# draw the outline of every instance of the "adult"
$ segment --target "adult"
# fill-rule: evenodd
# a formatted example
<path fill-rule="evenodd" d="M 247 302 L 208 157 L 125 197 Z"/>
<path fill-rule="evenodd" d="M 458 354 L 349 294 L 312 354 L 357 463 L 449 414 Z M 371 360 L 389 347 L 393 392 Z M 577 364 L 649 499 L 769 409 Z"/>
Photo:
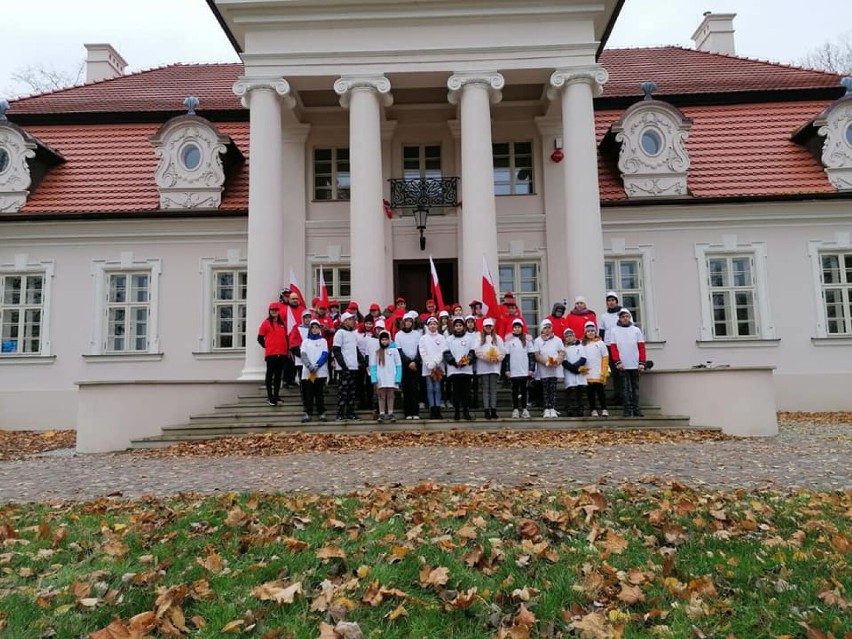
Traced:
<path fill-rule="evenodd" d="M 551 312 L 545 319 L 550 322 L 553 334 L 560 336 L 562 335 L 566 324 L 566 320 L 565 316 L 566 306 L 563 301 L 558 301 L 553 304 Z"/>
<path fill-rule="evenodd" d="M 633 323 L 630 311 L 623 308 L 618 314 L 619 320 L 612 332 L 612 354 L 617 368 L 622 374 L 622 393 L 623 417 L 642 417 L 643 414 L 639 406 L 639 377 L 646 369 L 646 356 L 645 339 L 641 329 Z"/>
<path fill-rule="evenodd" d="M 608 349 L 608 363 L 610 371 L 612 375 L 614 393 L 617 398 L 622 398 L 622 375 L 620 370 L 616 367 L 616 363 L 612 353 L 612 348 L 613 330 L 618 322 L 618 316 L 622 309 L 619 296 L 615 291 L 609 291 L 606 295 L 606 312 L 602 314 L 600 321 L 600 335 Z"/>
<path fill-rule="evenodd" d="M 334 334 L 332 352 L 338 371 L 338 399 L 337 420 L 341 421 L 345 419 L 355 420 L 359 419 L 355 412 L 356 377 L 358 373 L 360 360 L 357 345 L 358 340 L 355 330 L 355 316 L 350 313 L 344 313 L 341 317 L 340 329 Z"/>
<path fill-rule="evenodd" d="M 497 332 L 501 338 L 505 339 L 506 335 L 512 332 L 512 327 L 517 319 L 522 323 L 524 335 L 528 333 L 528 328 L 514 297 L 513 293 L 510 291 L 504 294 L 504 300 L 501 306 L 501 316 L 498 322 Z"/>
<path fill-rule="evenodd" d="M 280 316 L 280 303 L 274 302 L 268 306 L 268 317 L 263 321 L 258 330 L 257 342 L 264 348 L 266 367 L 265 383 L 267 395 L 266 405 L 277 406 L 280 400 L 280 389 L 282 378 L 283 364 L 288 354 L 287 329 Z"/>
<path fill-rule="evenodd" d="M 424 322 L 430 317 L 435 316 L 437 317 L 438 309 L 435 300 L 431 299 L 426 299 L 425 308 L 426 306 L 426 311 L 420 315 L 420 319 Z"/>
<path fill-rule="evenodd" d="M 580 339 L 585 335 L 585 324 L 592 321 L 597 327 L 597 320 L 596 313 L 587 307 L 586 300 L 583 296 L 577 296 L 574 301 L 574 306 L 570 312 L 566 315 L 563 325 L 563 332 L 565 328 L 571 328 L 577 338 Z"/>

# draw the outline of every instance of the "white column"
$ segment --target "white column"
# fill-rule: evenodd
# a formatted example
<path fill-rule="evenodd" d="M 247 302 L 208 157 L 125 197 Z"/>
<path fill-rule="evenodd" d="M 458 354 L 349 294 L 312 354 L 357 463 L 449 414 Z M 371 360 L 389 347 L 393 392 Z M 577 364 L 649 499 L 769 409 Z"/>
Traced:
<path fill-rule="evenodd" d="M 282 204 L 285 232 L 283 245 L 284 265 L 280 284 L 289 284 L 289 272 L 291 267 L 297 279 L 303 288 L 309 285 L 310 279 L 306 270 L 306 233 L 305 229 L 307 200 L 306 190 L 307 180 L 306 176 L 305 143 L 310 131 L 310 125 L 290 122 L 285 118 L 283 128 L 282 161 L 283 177 L 282 189 L 283 193 Z"/>
<path fill-rule="evenodd" d="M 352 296 L 362 307 L 376 301 L 382 302 L 391 298 L 391 291 L 387 289 L 386 271 L 392 267 L 386 263 L 386 229 L 383 202 L 382 147 L 382 105 L 389 106 L 392 102 L 390 82 L 383 76 L 343 76 L 334 83 L 334 91 L 341 96 L 340 104 L 350 112 L 350 158 L 351 176 L 350 199 L 350 257 Z"/>
<path fill-rule="evenodd" d="M 563 162 L 556 163 L 550 158 L 555 149 L 554 141 L 563 139 L 561 104 L 557 118 L 536 118 L 535 122 L 541 137 L 541 158 L 544 206 L 545 214 L 545 237 L 546 261 L 543 267 L 547 271 L 542 283 L 546 286 L 543 297 L 544 307 L 549 312 L 552 303 L 567 296 L 568 286 L 567 276 L 568 270 L 565 242 L 566 234 L 564 172 Z"/>
<path fill-rule="evenodd" d="M 448 79 L 449 101 L 454 104 L 459 104 L 459 114 L 461 134 L 461 190 L 460 197 L 462 204 L 459 221 L 461 242 L 459 249 L 460 273 L 460 302 L 465 306 L 472 298 L 481 298 L 482 259 L 484 255 L 496 284 L 498 247 L 497 240 L 490 104 L 499 102 L 504 81 L 503 75 L 493 72 L 456 73 Z"/>
<path fill-rule="evenodd" d="M 262 380 L 265 373 L 263 349 L 255 341 L 256 329 L 267 315 L 268 304 L 278 299 L 285 260 L 284 253 L 285 221 L 282 212 L 282 174 L 283 170 L 281 97 L 290 95 L 290 87 L 286 80 L 279 78 L 243 78 L 234 83 L 233 90 L 250 110 L 250 157 L 248 235 L 248 272 L 246 358 L 240 380 Z"/>
<path fill-rule="evenodd" d="M 605 296 L 603 238 L 602 232 L 593 97 L 599 95 L 608 77 L 606 70 L 597 66 L 554 71 L 550 79 L 552 100 L 561 94 L 563 127 L 566 227 L 565 247 L 567 258 L 567 277 L 569 306 L 575 296 L 586 296 L 589 307 L 599 312 L 603 309 Z"/>

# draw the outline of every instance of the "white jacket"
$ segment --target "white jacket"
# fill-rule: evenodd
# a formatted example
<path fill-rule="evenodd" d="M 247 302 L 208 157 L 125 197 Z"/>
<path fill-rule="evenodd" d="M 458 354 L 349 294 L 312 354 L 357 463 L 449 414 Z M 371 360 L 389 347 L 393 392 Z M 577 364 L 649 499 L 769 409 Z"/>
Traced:
<path fill-rule="evenodd" d="M 564 354 L 565 348 L 562 340 L 554 336 L 547 340 L 545 340 L 540 336 L 535 339 L 533 349 L 535 354 L 541 354 L 543 357 L 556 359 Z M 561 363 L 553 367 L 537 362 L 536 379 L 559 378 L 563 377 L 562 368 Z"/>
<path fill-rule="evenodd" d="M 527 378 L 529 375 L 529 354 L 533 352 L 533 341 L 530 335 L 526 335 L 526 340 L 509 334 L 504 344 L 506 352 L 509 357 L 509 369 L 510 377 L 515 378 L 520 377 Z"/>
<path fill-rule="evenodd" d="M 476 372 L 478 375 L 495 374 L 499 375 L 502 363 L 506 353 L 503 340 L 497 334 L 490 336 L 486 335 L 484 344 L 481 335 L 475 346 L 475 353 L 477 358 L 476 367 Z M 492 348 L 496 350 L 497 361 L 493 362 L 489 361 L 489 355 L 492 354 Z"/>
<path fill-rule="evenodd" d="M 378 349 L 370 353 L 369 359 L 371 379 L 378 388 L 397 388 L 401 374 L 402 365 L 400 355 L 397 348 L 392 345 L 385 349 L 385 361 L 384 365 L 379 365 L 377 357 Z"/>
<path fill-rule="evenodd" d="M 573 364 L 578 362 L 581 358 L 585 358 L 586 354 L 584 346 L 579 342 L 565 347 L 565 361 Z M 586 376 L 581 373 L 573 373 L 566 368 L 562 367 L 564 378 L 564 384 L 565 388 L 570 388 L 578 386 L 587 386 Z"/>
<path fill-rule="evenodd" d="M 620 361 L 624 370 L 637 370 L 639 366 L 640 358 L 639 344 L 644 344 L 645 340 L 643 333 L 639 327 L 632 323 L 628 326 L 616 325 L 612 330 L 612 342 L 617 348 Z"/>
<path fill-rule="evenodd" d="M 584 345 L 587 361 L 586 366 L 590 369 L 586 376 L 587 381 L 604 383 L 608 374 L 608 350 L 603 340 L 598 339 L 594 341 L 589 342 Z"/>
<path fill-rule="evenodd" d="M 422 362 L 422 376 L 429 376 L 436 367 L 443 367 L 443 354 L 447 347 L 446 340 L 440 332 L 431 333 L 428 329 L 420 339 L 418 347 Z"/>
<path fill-rule="evenodd" d="M 460 336 L 452 335 L 446 339 L 446 348 L 451 354 L 456 361 L 469 354 L 471 350 L 474 350 L 479 340 L 478 333 L 466 333 Z M 473 375 L 473 363 L 470 362 L 464 366 L 459 366 L 447 365 L 447 374 L 450 376 L 462 374 Z"/>
<path fill-rule="evenodd" d="M 358 359 L 357 354 L 358 334 L 353 330 L 348 330 L 341 328 L 336 331 L 333 340 L 333 347 L 340 347 L 345 364 L 350 371 L 358 371 Z"/>
<path fill-rule="evenodd" d="M 300 353 L 303 366 L 301 378 L 306 380 L 310 374 L 307 363 L 316 364 L 324 351 L 328 355 L 328 348 L 326 339 L 322 336 L 318 339 L 310 339 L 306 338 L 302 343 Z M 316 372 L 318 378 L 326 378 L 329 376 L 328 359 L 322 365 Z"/>

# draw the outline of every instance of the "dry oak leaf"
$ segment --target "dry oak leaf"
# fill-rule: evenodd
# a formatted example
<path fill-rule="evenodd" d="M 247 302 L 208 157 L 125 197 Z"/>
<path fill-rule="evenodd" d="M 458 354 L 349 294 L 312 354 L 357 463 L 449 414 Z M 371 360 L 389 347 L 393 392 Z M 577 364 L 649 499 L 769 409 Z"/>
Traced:
<path fill-rule="evenodd" d="M 206 570 L 214 574 L 218 574 L 222 573 L 228 561 L 223 560 L 221 556 L 214 552 L 211 552 L 203 559 L 199 557 L 195 561 Z"/>
<path fill-rule="evenodd" d="M 320 622 L 320 634 L 318 639 L 340 639 L 341 635 L 336 632 L 333 626 L 324 622 Z"/>
<path fill-rule="evenodd" d="M 451 600 L 446 602 L 444 606 L 445 610 L 456 609 L 468 609 L 475 601 L 477 596 L 478 588 L 476 587 L 472 587 L 466 591 L 457 593 L 455 597 Z"/>
<path fill-rule="evenodd" d="M 608 530 L 603 545 L 605 550 L 616 555 L 622 554 L 628 547 L 629 543 L 625 537 L 611 530 Z"/>
<path fill-rule="evenodd" d="M 617 595 L 619 600 L 631 605 L 645 600 L 645 596 L 640 586 L 632 586 L 621 583 L 621 592 Z"/>
<path fill-rule="evenodd" d="M 243 525 L 248 522 L 248 517 L 239 506 L 235 506 L 232 510 L 229 511 L 225 521 L 225 524 L 231 527 L 238 527 Z"/>
<path fill-rule="evenodd" d="M 289 585 L 280 580 L 265 583 L 253 589 L 250 594 L 262 601 L 270 600 L 280 604 L 289 604 L 294 602 L 297 596 L 303 593 L 301 581 Z"/>
<path fill-rule="evenodd" d="M 330 545 L 319 549 L 316 553 L 316 557 L 319 559 L 328 559 L 335 558 L 346 559 L 346 553 L 339 547 L 334 545 Z"/>
<path fill-rule="evenodd" d="M 571 628 L 579 630 L 579 635 L 581 639 L 616 639 L 617 636 L 616 631 L 601 613 L 593 612 L 584 616 L 580 619 L 571 623 Z"/>
<path fill-rule="evenodd" d="M 240 632 L 245 624 L 245 620 L 241 619 L 237 619 L 228 623 L 222 628 L 221 632 L 225 633 L 234 634 Z"/>
<path fill-rule="evenodd" d="M 539 534 L 539 526 L 535 521 L 528 519 L 522 519 L 518 524 L 518 532 L 520 536 L 527 539 L 531 539 L 535 537 Z"/>
<path fill-rule="evenodd" d="M 432 568 L 426 564 L 420 571 L 419 575 L 419 579 L 421 586 L 426 587 L 432 586 L 436 587 L 445 585 L 449 579 L 449 569 L 445 567 L 440 567 Z"/>
<path fill-rule="evenodd" d="M 532 627 L 536 622 L 537 620 L 534 614 L 523 604 L 521 604 L 519 611 L 513 619 L 513 626 L 519 626 Z"/>
<path fill-rule="evenodd" d="M 280 542 L 285 545 L 289 551 L 295 553 L 300 551 L 305 550 L 309 547 L 309 544 L 301 540 L 291 537 L 284 537 Z"/>
<path fill-rule="evenodd" d="M 364 635 L 360 628 L 359 623 L 354 622 L 339 621 L 334 629 L 335 631 L 341 639 L 364 639 Z"/>
<path fill-rule="evenodd" d="M 828 605 L 833 605 L 837 606 L 842 610 L 846 610 L 849 606 L 849 602 L 842 597 L 836 590 L 825 590 L 816 596 Z"/>
<path fill-rule="evenodd" d="M 145 635 L 143 631 L 139 630 L 133 630 L 126 625 L 123 621 L 116 619 L 106 627 L 89 635 L 89 639 L 145 639 Z"/>

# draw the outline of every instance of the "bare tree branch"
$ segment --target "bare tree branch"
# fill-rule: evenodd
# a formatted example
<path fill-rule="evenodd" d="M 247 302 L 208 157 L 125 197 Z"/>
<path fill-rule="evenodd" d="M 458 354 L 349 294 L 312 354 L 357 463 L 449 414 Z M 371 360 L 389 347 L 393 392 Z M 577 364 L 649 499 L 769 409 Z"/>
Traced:
<path fill-rule="evenodd" d="M 28 93 L 41 93 L 69 87 L 82 83 L 85 69 L 85 60 L 82 60 L 73 71 L 60 70 L 52 66 L 44 65 L 30 65 L 12 73 L 10 78 Z"/>
<path fill-rule="evenodd" d="M 843 74 L 852 74 L 852 31 L 838 37 L 835 41 L 827 41 L 811 51 L 796 63 L 800 66 Z"/>

